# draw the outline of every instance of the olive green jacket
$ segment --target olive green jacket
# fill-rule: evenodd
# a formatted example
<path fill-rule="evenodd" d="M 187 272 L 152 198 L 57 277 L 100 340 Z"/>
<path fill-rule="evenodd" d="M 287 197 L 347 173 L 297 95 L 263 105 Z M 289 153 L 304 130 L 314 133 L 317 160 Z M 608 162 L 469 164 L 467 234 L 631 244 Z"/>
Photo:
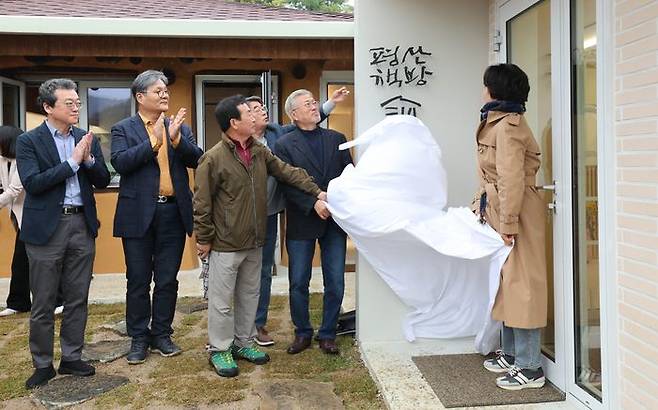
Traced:
<path fill-rule="evenodd" d="M 267 176 L 272 175 L 279 181 L 293 186 L 316 197 L 321 191 L 304 169 L 294 167 L 282 161 L 263 145 L 251 141 L 251 165 L 248 169 L 239 158 L 234 142 L 225 135 L 221 135 L 223 139 L 201 157 L 196 171 L 193 204 L 194 210 L 194 232 L 198 243 L 211 245 L 211 250 L 223 252 L 234 252 L 263 246 L 265 240 L 267 212 Z"/>

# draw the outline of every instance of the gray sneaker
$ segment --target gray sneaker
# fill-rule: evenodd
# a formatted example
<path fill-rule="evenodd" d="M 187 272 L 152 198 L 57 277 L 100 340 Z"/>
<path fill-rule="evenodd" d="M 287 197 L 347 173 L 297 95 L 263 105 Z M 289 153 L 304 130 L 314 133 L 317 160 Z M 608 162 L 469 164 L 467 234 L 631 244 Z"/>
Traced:
<path fill-rule="evenodd" d="M 545 377 L 541 367 L 536 370 L 525 369 L 521 369 L 515 366 L 513 366 L 505 376 L 497 378 L 496 383 L 498 387 L 508 390 L 520 390 L 528 388 L 542 388 L 545 384 Z"/>
<path fill-rule="evenodd" d="M 495 373 L 506 373 L 511 369 L 514 364 L 514 356 L 503 354 L 502 350 L 498 350 L 494 353 L 497 355 L 493 358 L 488 359 L 483 362 L 483 366 L 488 370 Z"/>

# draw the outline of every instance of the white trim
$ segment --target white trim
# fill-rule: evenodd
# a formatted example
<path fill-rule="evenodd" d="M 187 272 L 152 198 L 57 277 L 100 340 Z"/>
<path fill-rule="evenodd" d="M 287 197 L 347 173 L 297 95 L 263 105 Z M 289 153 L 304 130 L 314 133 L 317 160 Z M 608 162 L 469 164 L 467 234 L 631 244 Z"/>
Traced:
<path fill-rule="evenodd" d="M 64 17 L 32 16 L 0 16 L 0 34 L 44 34 L 77 35 L 134 36 L 165 37 L 224 38 L 315 38 L 350 39 L 354 37 L 354 23 L 350 21 L 331 22 L 321 21 L 284 21 L 238 20 L 160 19 Z"/>
<path fill-rule="evenodd" d="M 618 300 L 617 287 L 618 283 L 616 225 L 616 145 L 614 127 L 614 45 L 614 19 L 612 2 L 601 0 L 597 2 L 597 110 L 600 115 L 597 119 L 598 169 L 599 218 L 600 238 L 599 246 L 601 326 L 602 348 L 601 352 L 602 366 L 602 374 L 603 404 L 605 408 L 615 409 L 622 407 L 619 399 L 618 342 Z"/>
<path fill-rule="evenodd" d="M 572 270 L 573 252 L 571 245 L 572 239 L 572 225 L 571 160 L 571 95 L 569 87 L 564 84 L 570 84 L 570 30 L 568 2 L 551 0 L 551 46 L 552 96 L 553 174 L 556 187 L 554 199 L 556 203 L 554 223 L 554 269 L 558 274 L 554 276 L 554 287 L 556 362 L 555 370 L 552 379 L 559 383 L 560 388 L 567 392 L 568 377 L 571 373 L 572 364 L 568 358 L 569 343 L 567 320 L 571 295 L 570 274 Z"/>

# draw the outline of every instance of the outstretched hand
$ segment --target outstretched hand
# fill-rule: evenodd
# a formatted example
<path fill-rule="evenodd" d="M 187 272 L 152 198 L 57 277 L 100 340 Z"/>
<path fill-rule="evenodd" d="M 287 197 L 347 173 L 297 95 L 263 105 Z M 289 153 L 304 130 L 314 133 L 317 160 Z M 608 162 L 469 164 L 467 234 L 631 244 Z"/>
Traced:
<path fill-rule="evenodd" d="M 335 104 L 341 103 L 342 102 L 346 99 L 349 94 L 349 92 L 346 87 L 341 87 L 333 92 L 331 97 L 330 100 Z"/>

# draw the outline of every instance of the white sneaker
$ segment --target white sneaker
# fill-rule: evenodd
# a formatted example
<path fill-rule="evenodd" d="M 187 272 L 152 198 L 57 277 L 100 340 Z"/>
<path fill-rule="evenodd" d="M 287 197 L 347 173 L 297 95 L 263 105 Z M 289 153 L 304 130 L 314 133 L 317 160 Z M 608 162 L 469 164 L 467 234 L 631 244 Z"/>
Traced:
<path fill-rule="evenodd" d="M 503 353 L 502 350 L 498 350 L 494 353 L 497 355 L 493 358 L 488 359 L 483 362 L 483 366 L 488 370 L 495 373 L 507 373 L 511 369 L 514 364 L 514 357 Z"/>
<path fill-rule="evenodd" d="M 59 315 L 63 313 L 64 307 L 65 306 L 57 306 L 54 311 L 55 316 L 56 315 Z"/>
<path fill-rule="evenodd" d="M 10 308 L 5 308 L 4 310 L 0 311 L 0 317 L 9 316 L 18 313 L 18 311 Z"/>
<path fill-rule="evenodd" d="M 542 388 L 545 384 L 545 377 L 541 367 L 536 370 L 524 369 L 520 369 L 519 367 L 513 366 L 506 375 L 496 379 L 496 385 L 502 389 L 511 390 L 520 390 L 528 388 Z"/>

